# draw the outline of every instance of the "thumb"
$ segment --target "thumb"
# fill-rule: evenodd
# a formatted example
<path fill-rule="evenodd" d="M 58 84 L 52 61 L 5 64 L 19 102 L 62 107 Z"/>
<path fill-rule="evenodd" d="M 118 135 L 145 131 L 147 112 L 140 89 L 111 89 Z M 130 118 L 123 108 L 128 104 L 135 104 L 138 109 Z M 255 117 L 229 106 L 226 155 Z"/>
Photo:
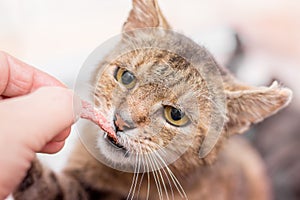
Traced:
<path fill-rule="evenodd" d="M 73 124 L 76 120 L 77 112 L 79 115 L 81 108 L 80 100 L 71 90 L 59 87 L 43 87 L 28 95 L 10 99 L 4 100 L 0 102 L 0 125 L 2 133 L 7 134 L 7 137 L 14 137 L 18 140 L 20 140 L 35 152 L 39 151 L 59 133 Z"/>

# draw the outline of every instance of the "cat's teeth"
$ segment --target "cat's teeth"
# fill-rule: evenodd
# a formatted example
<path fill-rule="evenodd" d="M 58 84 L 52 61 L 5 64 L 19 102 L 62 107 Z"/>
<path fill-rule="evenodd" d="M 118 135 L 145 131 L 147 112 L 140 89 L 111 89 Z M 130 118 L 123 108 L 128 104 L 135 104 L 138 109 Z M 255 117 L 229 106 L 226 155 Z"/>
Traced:
<path fill-rule="evenodd" d="M 106 140 L 107 136 L 107 133 L 104 133 L 104 137 Z"/>

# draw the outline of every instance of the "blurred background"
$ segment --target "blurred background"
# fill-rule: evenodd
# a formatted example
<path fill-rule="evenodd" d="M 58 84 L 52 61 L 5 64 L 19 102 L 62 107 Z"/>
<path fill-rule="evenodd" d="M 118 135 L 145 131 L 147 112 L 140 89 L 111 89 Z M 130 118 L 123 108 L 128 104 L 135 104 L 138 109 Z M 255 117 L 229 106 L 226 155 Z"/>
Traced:
<path fill-rule="evenodd" d="M 206 47 L 215 55 L 220 64 L 228 67 L 240 80 L 253 85 L 269 85 L 274 78 L 294 91 L 294 96 L 291 106 L 277 115 L 254 127 L 247 135 L 266 161 L 269 173 L 274 185 L 275 199 L 300 199 L 300 106 L 299 102 L 300 98 L 300 1 L 290 0 L 246 0 L 242 1 L 234 0 L 175 0 L 160 0 L 159 3 L 166 17 L 175 30 L 185 34 Z M 0 0 L 0 49 L 54 76 L 72 88 L 82 64 L 90 53 L 99 45 L 114 35 L 119 34 L 123 23 L 126 19 L 131 7 L 131 0 L 86 0 Z M 59 170 L 64 164 L 74 142 L 77 138 L 76 131 L 73 131 L 71 136 L 62 152 L 55 155 L 44 155 L 40 156 L 45 163 L 55 170 Z"/>

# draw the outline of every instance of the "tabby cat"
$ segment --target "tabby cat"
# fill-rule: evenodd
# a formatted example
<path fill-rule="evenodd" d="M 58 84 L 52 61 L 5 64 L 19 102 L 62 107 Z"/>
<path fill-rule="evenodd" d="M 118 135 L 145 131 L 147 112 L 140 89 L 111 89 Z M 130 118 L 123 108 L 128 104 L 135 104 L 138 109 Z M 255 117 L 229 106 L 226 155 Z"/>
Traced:
<path fill-rule="evenodd" d="M 251 124 L 259 122 L 283 108 L 290 102 L 292 95 L 290 90 L 274 83 L 269 87 L 253 87 L 241 83 L 219 65 L 205 48 L 193 45 L 192 41 L 184 42 L 181 37 L 173 37 L 170 26 L 162 14 L 156 0 L 133 0 L 133 7 L 123 28 L 122 39 L 118 45 L 99 65 L 92 82 L 94 89 L 92 93 L 95 106 L 101 109 L 117 132 L 118 142 L 98 132 L 93 134 L 91 128 L 87 126 L 82 134 L 86 135 L 84 143 L 87 149 L 80 143 L 74 149 L 62 173 L 56 173 L 42 166 L 38 160 L 34 161 L 25 178 L 13 195 L 15 199 L 61 199 L 72 200 L 99 199 L 103 200 L 134 199 L 188 199 L 195 200 L 204 199 L 208 200 L 225 199 L 233 200 L 250 199 L 256 200 L 272 198 L 267 175 L 262 161 L 254 149 L 244 139 L 237 135 L 248 129 Z M 212 111 L 218 99 L 213 96 L 209 86 L 218 81 L 218 77 L 204 77 L 202 73 L 210 74 L 213 69 L 218 69 L 222 83 L 218 86 L 224 98 L 224 110 L 218 114 L 225 119 L 215 146 L 202 157 L 199 153 L 215 120 L 212 116 Z M 146 154 L 157 151 L 163 147 L 167 147 L 168 152 L 175 155 L 179 152 L 178 157 L 160 154 Z M 108 165 L 98 161 L 97 154 L 101 157 Z M 168 51 L 155 47 L 167 47 L 172 51 Z M 186 57 L 196 62 L 190 62 Z"/>

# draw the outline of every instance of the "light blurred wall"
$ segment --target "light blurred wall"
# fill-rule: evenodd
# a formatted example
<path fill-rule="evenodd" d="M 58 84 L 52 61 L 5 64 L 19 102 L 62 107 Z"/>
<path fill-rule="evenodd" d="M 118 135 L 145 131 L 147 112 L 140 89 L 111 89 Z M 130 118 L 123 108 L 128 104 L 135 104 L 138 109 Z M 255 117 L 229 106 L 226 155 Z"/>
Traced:
<path fill-rule="evenodd" d="M 116 34 L 120 33 L 122 25 L 126 19 L 131 7 L 131 0 L 4 0 L 0 0 L 0 50 L 4 50 L 26 62 L 51 74 L 72 87 L 81 66 L 91 51 L 103 42 Z M 253 17 L 259 22 L 263 20 L 267 25 L 281 23 L 276 19 L 270 21 L 271 13 L 281 13 L 284 17 L 300 9 L 300 1 L 284 0 L 222 0 L 158 0 L 163 12 L 173 27 L 177 30 L 195 38 L 199 42 L 212 48 L 218 54 L 229 46 L 228 40 L 221 37 L 212 37 L 214 31 L 219 33 L 220 27 L 234 27 L 239 28 L 238 23 L 246 25 L 253 23 Z M 242 80 L 254 84 L 266 84 L 273 76 L 282 80 L 290 86 L 295 91 L 295 96 L 300 96 L 300 90 L 299 67 L 297 63 L 283 56 L 270 54 L 265 52 L 250 52 L 248 57 L 241 66 L 238 75 Z M 300 18 L 294 17 L 292 23 Z M 287 43 L 294 44 L 287 38 Z M 222 42 L 228 43 L 222 46 Z M 289 30 L 290 34 L 295 31 Z M 269 33 L 270 37 L 275 35 Z"/>
<path fill-rule="evenodd" d="M 71 87 L 78 71 L 88 54 L 97 46 L 114 35 L 120 33 L 121 27 L 127 16 L 131 6 L 131 0 L 5 0 L 0 0 L 0 49 L 6 51 L 35 66 L 59 78 Z M 300 1 L 286 0 L 202 0 L 158 0 L 160 6 L 173 27 L 177 30 L 195 38 L 203 44 L 206 44 L 206 37 L 213 30 L 219 31 L 218 27 L 232 27 L 239 28 L 241 23 L 251 28 L 253 23 L 260 23 L 264 26 L 278 24 L 278 31 L 268 32 L 260 32 L 257 28 L 257 34 L 267 34 L 280 40 L 282 46 L 286 45 L 282 52 L 274 58 L 267 58 L 274 63 L 268 65 L 281 65 L 287 62 L 285 59 L 277 61 L 278 57 L 288 52 L 288 48 L 298 48 L 296 53 L 300 54 L 300 44 L 295 43 L 293 47 L 285 40 L 294 40 L 299 34 L 293 30 L 296 26 L 300 31 L 300 16 L 296 10 L 300 10 Z M 258 60 L 267 60 L 263 54 L 262 58 L 255 58 L 246 63 L 246 73 L 242 72 L 239 75 L 248 82 L 262 84 L 265 76 L 260 73 L 260 66 L 266 65 L 262 73 L 268 73 L 275 70 L 269 68 L 267 63 L 263 63 Z M 217 50 L 224 47 L 212 38 L 207 46 L 213 46 Z M 287 76 L 293 76 L 297 71 L 291 68 Z M 269 52 L 277 47 L 267 43 Z M 287 31 L 291 34 L 289 38 L 280 36 Z M 295 19 L 292 21 L 284 21 L 287 16 Z M 286 29 L 288 23 L 292 24 L 292 29 Z M 254 41 L 248 40 L 249 44 L 257 45 Z M 275 13 L 280 13 L 277 18 L 272 15 Z M 260 43 L 266 44 L 267 40 L 261 40 Z M 243 34 L 247 35 L 248 31 L 244 30 Z M 201 35 L 206 31 L 206 36 Z M 296 13 L 294 17 L 289 16 Z M 300 63 L 300 57 L 297 62 Z"/>
<path fill-rule="evenodd" d="M 125 19 L 131 2 L 122 0 L 114 1 L 69 1 L 47 0 L 43 1 L 35 0 L 0 0 L 0 49 L 6 51 L 35 66 L 55 76 L 68 84 L 71 84 L 77 72 L 84 60 L 91 51 L 104 40 L 119 32 L 121 23 Z M 119 14 L 115 15 L 110 12 L 113 11 Z"/>
<path fill-rule="evenodd" d="M 131 7 L 131 0 L 4 0 L 0 0 L 0 49 L 5 51 L 36 67 L 49 73 L 65 83 L 72 88 L 79 69 L 91 51 L 107 39 L 119 33 Z M 241 23 L 251 28 L 253 24 L 253 17 L 258 22 L 264 21 L 265 25 L 279 24 L 278 28 L 279 32 L 263 33 L 282 40 L 280 33 L 290 32 L 290 37 L 283 37 L 282 45 L 289 44 L 300 48 L 297 38 L 299 34 L 294 29 L 288 30 L 284 27 L 290 23 L 295 28 L 300 28 L 300 15 L 300 1 L 294 0 L 200 0 L 158 0 L 165 15 L 176 30 L 194 38 L 199 42 L 211 48 L 216 54 L 220 54 L 231 45 L 225 37 L 213 36 L 213 32 L 218 32 L 223 28 L 234 27 L 239 28 L 238 24 Z M 279 78 L 293 89 L 296 97 L 300 98 L 300 65 L 300 56 L 295 56 L 291 59 L 282 54 L 272 54 L 269 49 L 260 52 L 256 50 L 252 52 L 250 47 L 250 53 L 241 65 L 238 75 L 242 80 L 254 84 L 265 84 L 273 77 Z M 72 144 L 76 140 L 73 133 L 70 140 L 68 139 L 66 147 L 59 154 L 52 156 L 43 156 L 42 159 L 51 167 L 57 170 L 61 168 L 66 160 L 66 156 L 70 151 Z M 281 21 L 292 13 L 297 13 L 291 22 Z M 278 19 L 270 18 L 274 12 L 283 14 Z M 245 37 L 245 41 L 251 44 L 256 44 Z M 247 29 L 243 34 L 247 35 Z M 299 58 L 298 62 L 293 58 Z M 272 46 L 271 50 L 276 48 Z"/>
<path fill-rule="evenodd" d="M 126 19 L 131 7 L 131 0 L 87 0 L 89 1 L 78 0 L 0 0 L 0 49 L 6 51 L 27 62 L 55 76 L 65 82 L 71 87 L 78 71 L 84 60 L 90 52 L 104 41 L 113 36 L 120 33 L 122 25 Z M 209 1 L 205 0 L 160 0 L 159 3 L 163 11 L 172 25 L 179 31 L 185 33 L 189 36 L 197 36 L 201 31 L 214 28 L 224 24 L 221 11 L 222 5 L 219 6 L 216 0 Z M 201 43 L 206 43 L 200 38 Z"/>

